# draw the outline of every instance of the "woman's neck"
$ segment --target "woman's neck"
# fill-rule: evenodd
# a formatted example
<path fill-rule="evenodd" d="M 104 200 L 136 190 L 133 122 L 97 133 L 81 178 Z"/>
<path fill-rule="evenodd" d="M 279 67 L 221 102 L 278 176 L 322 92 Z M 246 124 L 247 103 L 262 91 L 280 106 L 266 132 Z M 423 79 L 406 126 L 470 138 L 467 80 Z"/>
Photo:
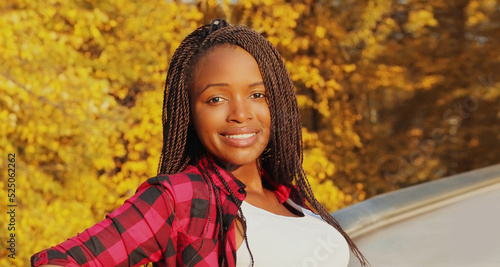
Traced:
<path fill-rule="evenodd" d="M 260 164 L 251 164 L 247 165 L 238 166 L 230 165 L 226 165 L 226 170 L 230 172 L 238 179 L 246 185 L 245 190 L 249 193 L 262 193 L 264 189 L 262 184 L 261 175 L 261 171 Z"/>

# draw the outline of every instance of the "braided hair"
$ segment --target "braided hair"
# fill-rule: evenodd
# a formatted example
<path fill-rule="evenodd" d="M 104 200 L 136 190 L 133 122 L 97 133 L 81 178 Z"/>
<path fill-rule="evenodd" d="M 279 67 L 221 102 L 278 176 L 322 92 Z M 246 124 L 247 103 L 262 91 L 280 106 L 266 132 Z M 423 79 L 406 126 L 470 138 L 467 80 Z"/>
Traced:
<path fill-rule="evenodd" d="M 189 91 L 193 83 L 193 79 L 197 64 L 201 58 L 215 48 L 226 45 L 233 45 L 241 47 L 254 57 L 261 71 L 271 117 L 271 130 L 269 143 L 261 157 L 262 168 L 268 173 L 272 183 L 279 185 L 296 185 L 301 198 L 306 200 L 326 222 L 330 224 L 342 234 L 348 243 L 353 253 L 360 261 L 362 266 L 367 266 L 368 262 L 350 238 L 343 230 L 340 225 L 318 201 L 314 196 L 302 165 L 303 156 L 302 147 L 302 128 L 299 110 L 293 82 L 277 49 L 263 36 L 245 26 L 239 25 L 229 25 L 224 19 L 215 19 L 209 24 L 200 27 L 186 37 L 174 53 L 168 70 L 165 87 L 162 118 L 163 130 L 163 145 L 158 168 L 158 174 L 173 174 L 181 171 L 189 165 L 197 165 L 199 161 L 206 152 L 199 139 L 193 125 L 190 113 Z M 242 223 L 246 241 L 246 226 L 244 217 L 240 209 L 238 217 Z M 213 164 L 209 166 L 199 166 L 200 170 L 217 170 Z M 223 216 L 221 207 L 218 207 L 218 217 Z M 206 172 L 203 176 L 205 180 L 212 178 Z M 217 205 L 220 205 L 218 194 L 215 194 Z M 207 181 L 210 187 L 214 190 L 212 181 Z M 235 197 L 229 187 L 225 185 L 234 199 Z M 222 218 L 218 218 L 219 222 L 223 222 Z M 253 266 L 253 257 L 250 251 L 251 257 Z M 217 175 L 224 181 L 218 172 Z"/>

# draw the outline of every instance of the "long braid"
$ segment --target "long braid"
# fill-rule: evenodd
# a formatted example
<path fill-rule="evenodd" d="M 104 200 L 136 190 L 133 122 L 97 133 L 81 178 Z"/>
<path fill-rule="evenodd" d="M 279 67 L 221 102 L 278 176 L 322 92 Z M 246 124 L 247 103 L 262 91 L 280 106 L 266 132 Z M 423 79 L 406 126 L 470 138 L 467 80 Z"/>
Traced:
<path fill-rule="evenodd" d="M 223 234 L 224 224 L 224 217 L 223 210 L 220 198 L 219 191 L 214 186 L 214 192 L 216 199 L 216 205 L 218 218 L 219 224 L 219 232 L 218 230 L 219 236 L 219 241 L 223 241 L 224 237 L 223 239 L 224 232 Z M 206 164 L 202 161 L 202 166 L 211 183 L 213 183 L 213 181 Z M 222 248 L 224 248 L 224 246 L 223 242 L 221 242 Z"/>
<path fill-rule="evenodd" d="M 239 217 L 238 217 L 242 225 L 245 243 L 249 252 L 251 259 L 251 266 L 254 266 L 254 259 L 250 247 L 248 243 L 247 228 L 246 219 L 241 208 L 241 205 L 237 205 L 238 209 L 238 213 Z M 234 202 L 238 201 L 238 199 L 218 170 L 213 162 L 214 161 L 209 161 L 210 166 L 212 169 L 220 179 L 230 194 Z"/>
<path fill-rule="evenodd" d="M 199 149 L 193 148 L 189 149 L 188 144 L 191 144 L 188 139 L 196 138 L 196 134 L 191 132 L 195 130 L 190 128 L 190 112 L 189 99 L 187 85 L 190 67 L 189 64 L 197 52 L 197 49 L 206 35 L 206 27 L 201 27 L 187 36 L 175 52 L 172 58 L 166 78 L 162 117 L 163 131 L 163 146 L 158 169 L 158 173 L 170 174 L 182 171 L 188 164 L 193 162 L 194 158 L 193 151 L 200 153 Z"/>
<path fill-rule="evenodd" d="M 269 174 L 275 184 L 286 185 L 291 185 L 295 183 L 301 196 L 314 208 L 323 219 L 339 231 L 345 238 L 354 254 L 359 260 L 362 266 L 368 266 L 367 260 L 337 222 L 315 198 L 302 166 L 303 155 L 302 148 L 302 128 L 297 100 L 292 80 L 278 51 L 268 40 L 254 31 L 244 26 L 231 26 L 224 20 L 217 19 L 209 25 L 202 26 L 186 37 L 173 55 L 166 79 L 162 118 L 163 128 L 163 146 L 157 173 L 167 174 L 180 172 L 189 164 L 195 165 L 205 152 L 193 127 L 190 116 L 189 89 L 192 84 L 197 64 L 202 57 L 208 55 L 211 50 L 223 45 L 234 45 L 242 47 L 255 58 L 260 69 L 266 91 L 266 96 L 271 116 L 271 130 L 270 141 L 262 156 L 262 166 Z M 246 222 L 239 206 L 239 211 L 246 241 Z M 222 207 L 217 212 L 220 222 L 223 223 Z M 232 197 L 236 197 L 225 183 Z M 218 199 L 217 190 L 214 186 L 213 191 Z M 224 182 L 219 172 L 218 177 Z"/>

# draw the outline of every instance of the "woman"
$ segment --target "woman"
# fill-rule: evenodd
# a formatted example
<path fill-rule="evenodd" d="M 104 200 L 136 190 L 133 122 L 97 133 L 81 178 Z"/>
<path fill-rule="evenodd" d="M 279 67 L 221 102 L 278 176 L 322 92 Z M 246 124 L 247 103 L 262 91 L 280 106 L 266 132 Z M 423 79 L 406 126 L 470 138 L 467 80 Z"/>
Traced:
<path fill-rule="evenodd" d="M 209 25 L 202 26 L 186 37 L 174 54 L 168 70 L 163 109 L 163 147 L 157 176 L 148 180 L 140 186 L 135 194 L 104 220 L 80 234 L 50 249 L 35 254 L 32 258 L 32 266 L 62 265 L 71 266 L 135 266 L 153 262 L 158 266 L 271 266 L 346 266 L 349 258 L 349 246 L 364 267 L 368 262 L 336 221 L 314 197 L 302 167 L 302 149 L 300 117 L 292 81 L 278 52 L 271 43 L 257 33 L 243 26 L 229 26 L 225 20 L 216 19 Z M 314 214 L 307 208 L 306 201 L 318 214 Z"/>

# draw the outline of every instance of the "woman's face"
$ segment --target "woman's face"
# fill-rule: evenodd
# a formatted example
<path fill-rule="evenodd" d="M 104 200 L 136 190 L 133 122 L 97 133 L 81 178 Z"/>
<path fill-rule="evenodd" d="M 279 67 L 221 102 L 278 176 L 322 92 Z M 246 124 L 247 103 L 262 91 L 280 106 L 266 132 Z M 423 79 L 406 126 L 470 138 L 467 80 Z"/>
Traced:
<path fill-rule="evenodd" d="M 235 168 L 247 165 L 255 165 L 258 159 L 268 144 L 270 133 L 270 114 L 266 99 L 266 91 L 258 64 L 250 54 L 238 46 L 221 46 L 210 52 L 201 59 L 195 69 L 193 87 L 190 92 L 190 101 L 192 118 L 196 131 L 201 142 L 211 155 L 215 157 L 229 168 Z"/>

